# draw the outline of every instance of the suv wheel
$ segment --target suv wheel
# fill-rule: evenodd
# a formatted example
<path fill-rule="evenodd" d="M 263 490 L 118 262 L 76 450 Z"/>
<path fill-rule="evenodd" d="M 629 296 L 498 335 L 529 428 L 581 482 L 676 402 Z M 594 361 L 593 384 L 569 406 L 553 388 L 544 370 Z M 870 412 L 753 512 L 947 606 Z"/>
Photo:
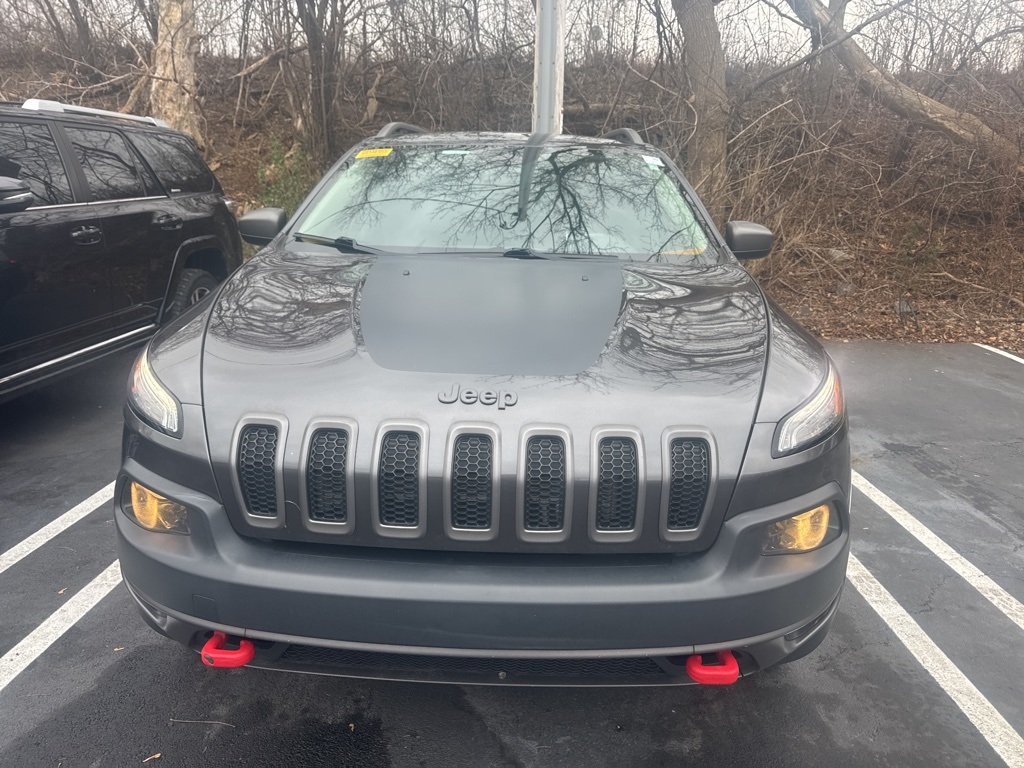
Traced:
<path fill-rule="evenodd" d="M 182 271 L 177 287 L 169 304 L 165 315 L 166 319 L 172 319 L 180 314 L 186 309 L 202 300 L 217 288 L 218 282 L 213 275 L 202 269 L 189 268 Z"/>

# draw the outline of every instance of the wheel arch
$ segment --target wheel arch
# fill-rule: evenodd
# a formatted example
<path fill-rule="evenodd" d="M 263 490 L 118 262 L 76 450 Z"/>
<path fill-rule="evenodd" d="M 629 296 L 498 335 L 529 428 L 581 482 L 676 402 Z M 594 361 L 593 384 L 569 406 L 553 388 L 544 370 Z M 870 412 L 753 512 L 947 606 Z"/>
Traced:
<path fill-rule="evenodd" d="M 163 322 L 174 295 L 175 289 L 184 269 L 189 268 L 204 269 L 214 275 L 218 282 L 223 282 L 228 276 L 227 262 L 223 247 L 215 236 L 202 236 L 188 239 L 181 244 L 176 252 L 157 320 L 158 324 Z"/>

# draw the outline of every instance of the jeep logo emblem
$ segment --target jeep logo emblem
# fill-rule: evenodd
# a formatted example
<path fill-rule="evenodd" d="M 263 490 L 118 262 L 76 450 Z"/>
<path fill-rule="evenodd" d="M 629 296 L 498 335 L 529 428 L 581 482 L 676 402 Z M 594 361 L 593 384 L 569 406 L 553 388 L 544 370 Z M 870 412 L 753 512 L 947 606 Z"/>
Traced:
<path fill-rule="evenodd" d="M 469 389 L 464 390 L 457 384 L 452 387 L 451 391 L 438 393 L 438 400 L 444 404 L 453 404 L 459 402 L 466 405 L 479 404 L 487 406 L 497 405 L 499 411 L 516 405 L 518 399 L 515 392 L 486 390 L 480 391 Z"/>

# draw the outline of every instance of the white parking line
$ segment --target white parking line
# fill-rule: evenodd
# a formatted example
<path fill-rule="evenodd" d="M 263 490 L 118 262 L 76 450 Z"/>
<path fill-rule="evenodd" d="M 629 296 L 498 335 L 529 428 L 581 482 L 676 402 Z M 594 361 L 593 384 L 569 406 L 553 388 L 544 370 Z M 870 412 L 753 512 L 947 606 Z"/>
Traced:
<path fill-rule="evenodd" d="M 941 539 L 928 528 L 857 472 L 853 471 L 853 485 L 909 532 L 920 542 L 964 579 L 1008 618 L 1024 631 L 1024 605 Z"/>
<path fill-rule="evenodd" d="M 115 483 L 111 483 L 10 549 L 0 555 L 0 573 L 2 573 L 54 537 L 95 510 L 100 506 L 112 499 Z"/>
<path fill-rule="evenodd" d="M 1024 364 L 1024 359 L 1006 351 L 981 343 L 974 343 L 973 345 L 1003 356 L 1022 364 Z"/>
<path fill-rule="evenodd" d="M 855 556 L 851 554 L 847 573 L 848 579 L 918 661 L 953 700 L 1007 765 L 1013 768 L 1024 768 L 1024 741 L 999 712 L 927 635 L 909 614 L 861 563 Z"/>
<path fill-rule="evenodd" d="M 116 560 L 98 576 L 70 599 L 20 642 L 0 659 L 0 691 L 4 690 L 9 683 L 76 623 L 104 597 L 121 582 L 120 562 Z"/>

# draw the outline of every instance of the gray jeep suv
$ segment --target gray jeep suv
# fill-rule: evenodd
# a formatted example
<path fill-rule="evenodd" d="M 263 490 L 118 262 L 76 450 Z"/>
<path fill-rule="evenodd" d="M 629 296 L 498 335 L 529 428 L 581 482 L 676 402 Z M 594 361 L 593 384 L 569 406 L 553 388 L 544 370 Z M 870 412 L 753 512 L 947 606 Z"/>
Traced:
<path fill-rule="evenodd" d="M 267 246 L 224 284 L 213 300 L 184 314 L 158 333 L 135 365 L 125 410 L 124 458 L 116 489 L 119 554 L 125 582 L 152 627 L 199 652 L 208 666 L 250 666 L 361 677 L 502 684 L 603 685 L 718 683 L 810 653 L 825 638 L 843 587 L 849 547 L 850 464 L 844 403 L 835 368 L 822 347 L 766 297 L 738 260 L 766 255 L 772 233 L 748 222 L 731 222 L 722 237 L 671 160 L 628 130 L 600 138 L 506 134 L 433 134 L 395 123 L 344 155 L 289 221 L 277 209 L 253 212 L 239 222 L 244 238 Z"/>

